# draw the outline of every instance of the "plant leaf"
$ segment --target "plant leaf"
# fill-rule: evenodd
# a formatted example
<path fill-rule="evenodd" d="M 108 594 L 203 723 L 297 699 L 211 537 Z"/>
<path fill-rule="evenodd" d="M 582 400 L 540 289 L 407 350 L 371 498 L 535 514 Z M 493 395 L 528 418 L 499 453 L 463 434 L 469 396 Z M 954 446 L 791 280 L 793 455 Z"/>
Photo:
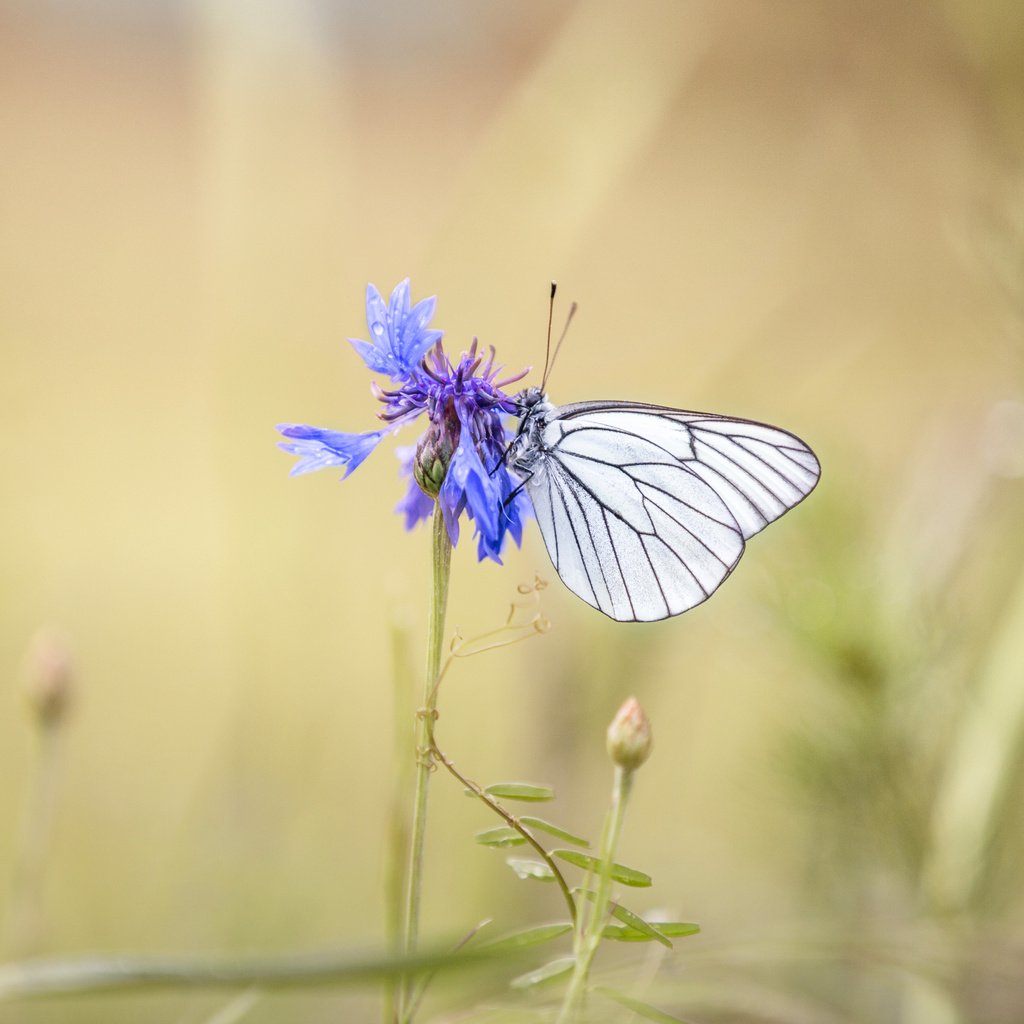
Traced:
<path fill-rule="evenodd" d="M 610 872 L 611 878 L 623 884 L 635 887 L 647 887 L 652 885 L 652 878 L 644 872 L 616 863 L 612 863 Z M 565 850 L 559 849 L 550 852 L 555 856 L 579 867 L 592 871 L 596 874 L 601 871 L 601 863 L 598 859 L 574 850 Z"/>
<path fill-rule="evenodd" d="M 514 979 L 510 982 L 511 987 L 518 989 L 525 989 L 563 976 L 573 970 L 575 963 L 575 957 L 564 957 L 552 961 L 533 971 L 529 972 Z"/>
<path fill-rule="evenodd" d="M 530 816 L 520 816 L 519 821 L 524 825 L 541 830 L 558 838 L 582 847 L 590 847 L 589 841 L 542 819 Z"/>
<path fill-rule="evenodd" d="M 674 938 L 691 936 L 699 933 L 701 929 L 699 924 L 691 922 L 668 922 L 655 921 L 647 923 L 653 926 L 664 936 Z"/>
<path fill-rule="evenodd" d="M 657 940 L 670 947 L 672 943 L 648 927 L 642 931 L 626 925 L 609 924 L 605 926 L 602 932 L 602 937 L 609 940 L 625 942 L 647 942 Z"/>
<path fill-rule="evenodd" d="M 482 845 L 496 848 L 524 845 L 527 841 L 519 832 L 509 826 L 499 826 L 477 833 L 474 838 L 476 842 Z"/>
<path fill-rule="evenodd" d="M 697 934 L 700 930 L 698 925 L 682 922 L 667 923 L 655 922 L 647 922 L 637 917 L 642 923 L 640 929 L 629 925 L 606 925 L 602 933 L 604 938 L 616 941 L 637 942 L 658 941 L 670 948 L 672 944 L 666 936 L 666 932 L 674 937 L 682 937 Z"/>
<path fill-rule="evenodd" d="M 554 790 L 548 786 L 535 785 L 527 783 L 499 783 L 485 787 L 484 792 L 493 797 L 534 802 L 546 801 L 554 799 Z"/>
<path fill-rule="evenodd" d="M 543 881 L 554 881 L 555 876 L 548 864 L 535 860 L 509 857 L 507 861 L 508 864 L 520 879 L 533 879 Z"/>
<path fill-rule="evenodd" d="M 620 941 L 657 941 L 668 948 L 672 949 L 672 942 L 660 932 L 658 928 L 626 908 L 616 904 L 612 910 L 612 915 L 625 924 L 626 930 L 637 934 L 634 940 L 632 935 L 606 936 L 612 938 L 616 938 Z"/>
<path fill-rule="evenodd" d="M 617 991 L 606 987 L 596 987 L 592 989 L 610 1000 L 630 1010 L 637 1015 L 647 1020 L 653 1021 L 657 1024 L 688 1024 L 683 1019 L 667 1013 L 639 1000 L 635 999 Z"/>
<path fill-rule="evenodd" d="M 516 932 L 481 945 L 477 949 L 496 950 L 512 950 L 528 947 L 552 940 L 572 931 L 572 925 L 566 922 L 540 926 Z"/>
<path fill-rule="evenodd" d="M 625 929 L 610 925 L 606 926 L 603 934 L 605 939 L 614 939 L 621 942 L 640 942 L 653 940 L 671 949 L 673 944 L 662 934 L 659 923 L 646 921 L 638 914 L 619 903 L 613 901 L 609 904 L 611 915 L 626 925 Z M 597 893 L 592 889 L 586 889 L 582 886 L 577 886 L 572 891 L 586 897 L 593 903 L 597 898 Z"/>

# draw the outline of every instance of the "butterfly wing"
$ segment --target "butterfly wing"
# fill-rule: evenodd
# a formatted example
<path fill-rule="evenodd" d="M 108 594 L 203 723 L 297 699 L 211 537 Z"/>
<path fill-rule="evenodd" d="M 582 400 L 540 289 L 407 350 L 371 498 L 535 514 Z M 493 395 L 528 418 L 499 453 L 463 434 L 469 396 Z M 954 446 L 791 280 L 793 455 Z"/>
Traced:
<path fill-rule="evenodd" d="M 631 403 L 589 402 L 555 408 L 538 433 L 538 456 L 526 483 L 551 560 L 566 585 L 585 601 L 618 621 L 651 621 L 682 613 L 708 598 L 734 568 L 748 539 L 805 497 L 814 488 L 820 473 L 817 459 L 806 444 L 788 432 L 757 422 Z"/>

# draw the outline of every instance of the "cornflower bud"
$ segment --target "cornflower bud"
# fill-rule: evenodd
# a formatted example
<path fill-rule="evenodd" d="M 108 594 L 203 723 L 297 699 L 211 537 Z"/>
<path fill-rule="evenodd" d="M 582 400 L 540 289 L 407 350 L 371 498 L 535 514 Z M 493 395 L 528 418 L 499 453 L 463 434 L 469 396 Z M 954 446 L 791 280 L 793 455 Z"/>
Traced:
<path fill-rule="evenodd" d="M 652 737 L 650 723 L 639 702 L 631 696 L 621 707 L 609 727 L 607 733 L 607 750 L 614 763 L 624 770 L 631 771 L 640 767 L 649 757 L 652 747 Z"/>
<path fill-rule="evenodd" d="M 431 422 L 430 426 L 418 442 L 412 468 L 414 479 L 422 491 L 430 497 L 436 499 L 445 480 L 452 457 L 458 445 L 461 427 L 458 417 L 453 408 L 448 407 L 438 422 Z"/>
<path fill-rule="evenodd" d="M 55 632 L 41 629 L 32 639 L 26 658 L 24 691 L 31 709 L 42 726 L 56 724 L 65 714 L 71 697 L 73 674 L 72 660 L 68 646 L 64 638 Z"/>

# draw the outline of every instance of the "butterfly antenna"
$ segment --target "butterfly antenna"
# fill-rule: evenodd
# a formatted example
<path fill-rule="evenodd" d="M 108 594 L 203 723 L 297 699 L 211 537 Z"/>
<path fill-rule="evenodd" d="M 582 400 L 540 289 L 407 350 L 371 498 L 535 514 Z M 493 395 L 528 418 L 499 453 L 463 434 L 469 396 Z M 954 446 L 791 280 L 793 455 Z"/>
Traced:
<path fill-rule="evenodd" d="M 549 307 L 549 314 L 547 328 L 546 351 L 545 358 L 544 371 L 542 377 L 541 391 L 543 390 L 548 376 L 551 353 L 551 335 L 553 316 L 553 311 L 554 301 L 557 289 L 557 282 L 552 281 L 550 286 Z"/>
<path fill-rule="evenodd" d="M 541 387 L 544 392 L 549 374 L 553 369 L 559 353 L 568 331 L 570 325 L 578 307 L 576 302 L 573 302 L 570 307 L 565 324 L 550 360 L 550 366 L 546 365 L 545 373 Z"/>

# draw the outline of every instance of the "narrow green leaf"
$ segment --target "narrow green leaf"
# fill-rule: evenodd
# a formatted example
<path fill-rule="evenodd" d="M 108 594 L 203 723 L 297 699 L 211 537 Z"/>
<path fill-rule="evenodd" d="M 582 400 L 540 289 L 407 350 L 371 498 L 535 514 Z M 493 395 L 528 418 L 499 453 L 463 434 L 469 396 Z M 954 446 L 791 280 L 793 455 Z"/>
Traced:
<path fill-rule="evenodd" d="M 485 787 L 484 792 L 489 795 L 494 797 L 534 802 L 546 801 L 554 799 L 554 791 L 551 787 L 535 785 L 526 783 L 500 783 Z"/>
<path fill-rule="evenodd" d="M 605 926 L 602 932 L 602 937 L 609 940 L 627 942 L 648 942 L 657 940 L 671 947 L 671 943 L 648 927 L 644 930 L 638 930 L 626 925 L 618 925 L 610 924 Z"/>
<path fill-rule="evenodd" d="M 554 881 L 555 875 L 549 866 L 541 861 L 517 858 L 508 858 L 507 863 L 520 879 L 533 879 L 543 881 Z"/>
<path fill-rule="evenodd" d="M 582 847 L 590 847 L 589 841 L 542 819 L 530 816 L 520 816 L 519 821 L 524 825 L 541 830 L 556 837 Z"/>
<path fill-rule="evenodd" d="M 514 950 L 540 944 L 554 939 L 571 932 L 572 926 L 569 922 L 539 926 L 511 934 L 481 945 L 476 948 L 491 951 Z"/>
<path fill-rule="evenodd" d="M 667 922 L 655 921 L 650 923 L 663 935 L 673 938 L 691 936 L 697 934 L 701 931 L 700 925 L 692 922 Z"/>
<path fill-rule="evenodd" d="M 653 1021 L 657 1024 L 688 1024 L 683 1019 L 660 1010 L 648 1004 L 612 989 L 604 987 L 596 987 L 592 990 L 599 993 L 608 999 L 630 1010 L 637 1015 L 647 1020 Z"/>
<path fill-rule="evenodd" d="M 650 940 L 657 941 L 668 948 L 672 949 L 672 942 L 660 932 L 658 928 L 631 911 L 620 905 L 615 905 L 612 911 L 613 916 L 624 923 L 628 929 L 637 934 L 637 941 Z M 623 935 L 619 941 L 628 941 L 633 937 Z"/>
<path fill-rule="evenodd" d="M 563 976 L 571 972 L 575 965 L 575 957 L 565 957 L 554 960 L 535 970 L 514 979 L 510 982 L 511 987 L 518 989 L 525 989 Z"/>
<path fill-rule="evenodd" d="M 682 923 L 676 923 L 671 926 L 658 923 L 642 922 L 642 928 L 635 928 L 629 925 L 606 925 L 601 935 L 605 938 L 616 941 L 631 942 L 639 942 L 658 941 L 671 948 L 672 944 L 665 935 L 661 928 L 672 928 L 673 937 L 679 937 L 696 934 L 699 930 L 699 926 Z"/>
<path fill-rule="evenodd" d="M 657 941 L 672 949 L 672 944 L 660 931 L 660 926 L 649 922 L 617 902 L 611 902 L 610 907 L 611 915 L 624 923 L 626 928 L 608 925 L 603 932 L 603 937 L 623 941 Z M 596 891 L 582 887 L 576 887 L 573 891 L 585 896 L 591 903 L 597 899 Z"/>
<path fill-rule="evenodd" d="M 645 873 L 614 862 L 611 866 L 611 878 L 623 884 L 635 887 L 647 887 L 652 885 L 652 878 Z M 592 871 L 596 874 L 601 871 L 601 864 L 598 859 L 574 850 L 559 850 L 551 851 L 553 855 L 579 867 Z"/>
<path fill-rule="evenodd" d="M 474 838 L 477 843 L 491 847 L 508 847 L 526 844 L 526 839 L 512 827 L 500 826 L 477 833 Z"/>

